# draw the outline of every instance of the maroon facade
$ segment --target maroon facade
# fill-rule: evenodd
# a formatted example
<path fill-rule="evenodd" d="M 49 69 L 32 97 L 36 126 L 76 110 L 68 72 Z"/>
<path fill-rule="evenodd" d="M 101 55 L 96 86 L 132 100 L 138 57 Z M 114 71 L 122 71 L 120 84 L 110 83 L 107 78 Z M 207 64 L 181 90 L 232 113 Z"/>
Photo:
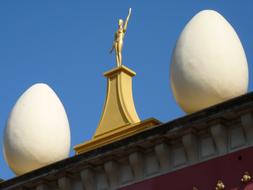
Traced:
<path fill-rule="evenodd" d="M 192 190 L 194 186 L 199 190 L 215 190 L 216 185 L 218 180 L 222 180 L 225 185 L 225 190 L 253 190 L 253 182 L 244 183 L 240 180 L 245 172 L 253 173 L 253 148 L 248 148 L 243 150 L 239 151 L 217 158 L 207 161 L 185 168 L 176 171 L 171 173 L 160 176 L 150 179 L 128 186 L 120 189 L 123 190 L 166 190 L 170 189 L 177 190 Z"/>

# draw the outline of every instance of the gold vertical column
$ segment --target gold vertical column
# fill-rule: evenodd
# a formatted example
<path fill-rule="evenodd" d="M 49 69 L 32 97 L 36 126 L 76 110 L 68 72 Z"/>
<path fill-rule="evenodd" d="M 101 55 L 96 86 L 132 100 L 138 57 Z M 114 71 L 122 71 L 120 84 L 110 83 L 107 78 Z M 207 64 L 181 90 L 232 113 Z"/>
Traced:
<path fill-rule="evenodd" d="M 136 111 L 133 99 L 132 92 L 132 77 L 134 77 L 136 73 L 128 68 L 122 65 L 103 74 L 107 79 L 107 93 L 105 102 L 101 118 L 97 128 L 91 140 L 75 146 L 74 148 L 77 154 L 83 153 L 122 139 L 140 132 L 159 124 L 161 123 L 157 119 L 152 118 L 142 121 L 141 122 Z"/>
<path fill-rule="evenodd" d="M 135 123 L 140 122 L 140 120 L 135 109 L 132 93 L 132 77 L 136 75 L 136 73 L 128 68 L 124 66 L 120 66 L 103 74 L 107 79 L 107 94 L 103 112 L 102 116 L 97 129 L 95 133 L 93 138 L 101 137 L 118 129 Z"/>

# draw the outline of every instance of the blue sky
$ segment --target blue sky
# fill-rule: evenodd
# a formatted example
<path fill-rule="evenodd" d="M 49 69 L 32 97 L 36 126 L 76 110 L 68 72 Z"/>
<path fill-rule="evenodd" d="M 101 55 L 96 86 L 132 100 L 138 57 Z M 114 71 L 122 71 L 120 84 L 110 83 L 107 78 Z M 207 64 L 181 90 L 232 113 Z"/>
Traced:
<path fill-rule="evenodd" d="M 169 83 L 169 67 L 173 48 L 180 33 L 188 21 L 199 11 L 205 9 L 214 9 L 223 15 L 232 25 L 239 35 L 247 56 L 250 72 L 250 82 L 249 91 L 253 90 L 252 77 L 253 47 L 253 37 L 252 33 L 253 27 L 253 1 L 199 1 L 195 0 L 179 1 L 114 1 L 110 0 L 104 1 L 78 1 L 49 0 L 39 1 L 30 0 L 22 1 L 12 1 L 2 0 L 0 4 L 0 128 L 0 141 L 2 142 L 3 132 L 7 118 L 13 106 L 21 94 L 34 83 L 43 82 L 51 86 L 57 93 L 64 105 L 68 115 L 71 127 L 72 147 L 86 140 L 90 139 L 96 128 L 101 114 L 105 97 L 106 81 L 102 74 L 115 66 L 115 57 L 108 53 L 111 47 L 118 18 L 125 18 L 129 7 L 132 7 L 132 16 L 128 26 L 128 30 L 125 39 L 123 55 L 123 63 L 138 73 L 133 82 L 133 91 L 136 108 L 140 118 L 144 119 L 154 117 L 164 122 L 185 115 L 175 102 Z M 1 150 L 0 159 L 0 178 L 8 179 L 14 176 L 5 162 Z M 72 150 L 71 155 L 75 154 Z"/>

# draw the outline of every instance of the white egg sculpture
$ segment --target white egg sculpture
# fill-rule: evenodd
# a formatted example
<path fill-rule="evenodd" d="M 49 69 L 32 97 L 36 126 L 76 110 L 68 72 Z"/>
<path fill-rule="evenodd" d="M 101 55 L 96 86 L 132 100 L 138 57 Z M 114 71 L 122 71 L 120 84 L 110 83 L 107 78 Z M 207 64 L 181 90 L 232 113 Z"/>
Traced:
<path fill-rule="evenodd" d="M 4 138 L 4 153 L 6 161 L 15 174 L 20 175 L 30 171 L 44 166 L 68 157 L 70 150 L 70 132 L 68 119 L 64 108 L 61 102 L 53 90 L 46 84 L 39 83 L 34 85 L 27 90 L 23 94 L 16 103 L 10 115 L 5 129 Z"/>
<path fill-rule="evenodd" d="M 174 96 L 177 102 L 186 113 L 192 113 L 213 105 L 243 94 L 247 92 L 248 86 L 248 65 L 244 50 L 240 41 L 236 33 L 233 28 L 224 17 L 217 12 L 212 10 L 204 10 L 195 15 L 188 23 L 183 30 L 178 40 L 172 56 L 172 61 L 170 69 L 170 80 Z"/>

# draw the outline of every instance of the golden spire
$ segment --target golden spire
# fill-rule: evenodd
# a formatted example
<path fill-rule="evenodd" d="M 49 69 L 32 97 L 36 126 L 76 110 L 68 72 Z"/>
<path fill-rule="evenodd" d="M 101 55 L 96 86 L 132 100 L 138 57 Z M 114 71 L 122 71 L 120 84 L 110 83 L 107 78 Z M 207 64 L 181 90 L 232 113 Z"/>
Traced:
<path fill-rule="evenodd" d="M 152 118 L 142 121 L 141 122 L 136 111 L 133 99 L 132 92 L 132 77 L 135 76 L 135 72 L 128 68 L 124 66 L 119 66 L 103 74 L 107 79 L 107 93 L 103 111 L 99 124 L 93 136 L 92 140 L 83 143 L 75 146 L 74 148 L 77 154 L 83 153 L 110 143 L 124 138 L 140 132 L 144 130 L 159 124 L 161 123 L 157 120 Z"/>
<path fill-rule="evenodd" d="M 100 122 L 94 136 L 94 138 L 104 135 L 109 132 L 121 127 L 139 122 L 140 122 L 137 112 L 136 112 L 132 94 L 132 77 L 136 75 L 136 73 L 124 66 L 121 66 L 104 73 L 104 76 L 107 77 L 107 94 L 105 103 L 104 108 Z"/>
<path fill-rule="evenodd" d="M 129 9 L 129 13 L 124 26 L 122 35 L 115 38 L 114 45 L 112 51 L 114 48 L 116 52 L 117 62 L 117 67 L 109 71 L 104 73 L 104 75 L 107 79 L 107 93 L 103 111 L 99 124 L 93 136 L 92 140 L 83 143 L 75 146 L 74 148 L 77 154 L 79 154 L 99 147 L 135 134 L 153 126 L 160 124 L 158 120 L 152 118 L 142 121 L 141 122 L 136 111 L 133 99 L 132 92 L 132 79 L 136 74 L 135 72 L 125 66 L 122 65 L 121 54 L 122 47 L 124 34 L 126 30 L 127 24 L 131 13 L 131 9 Z"/>

